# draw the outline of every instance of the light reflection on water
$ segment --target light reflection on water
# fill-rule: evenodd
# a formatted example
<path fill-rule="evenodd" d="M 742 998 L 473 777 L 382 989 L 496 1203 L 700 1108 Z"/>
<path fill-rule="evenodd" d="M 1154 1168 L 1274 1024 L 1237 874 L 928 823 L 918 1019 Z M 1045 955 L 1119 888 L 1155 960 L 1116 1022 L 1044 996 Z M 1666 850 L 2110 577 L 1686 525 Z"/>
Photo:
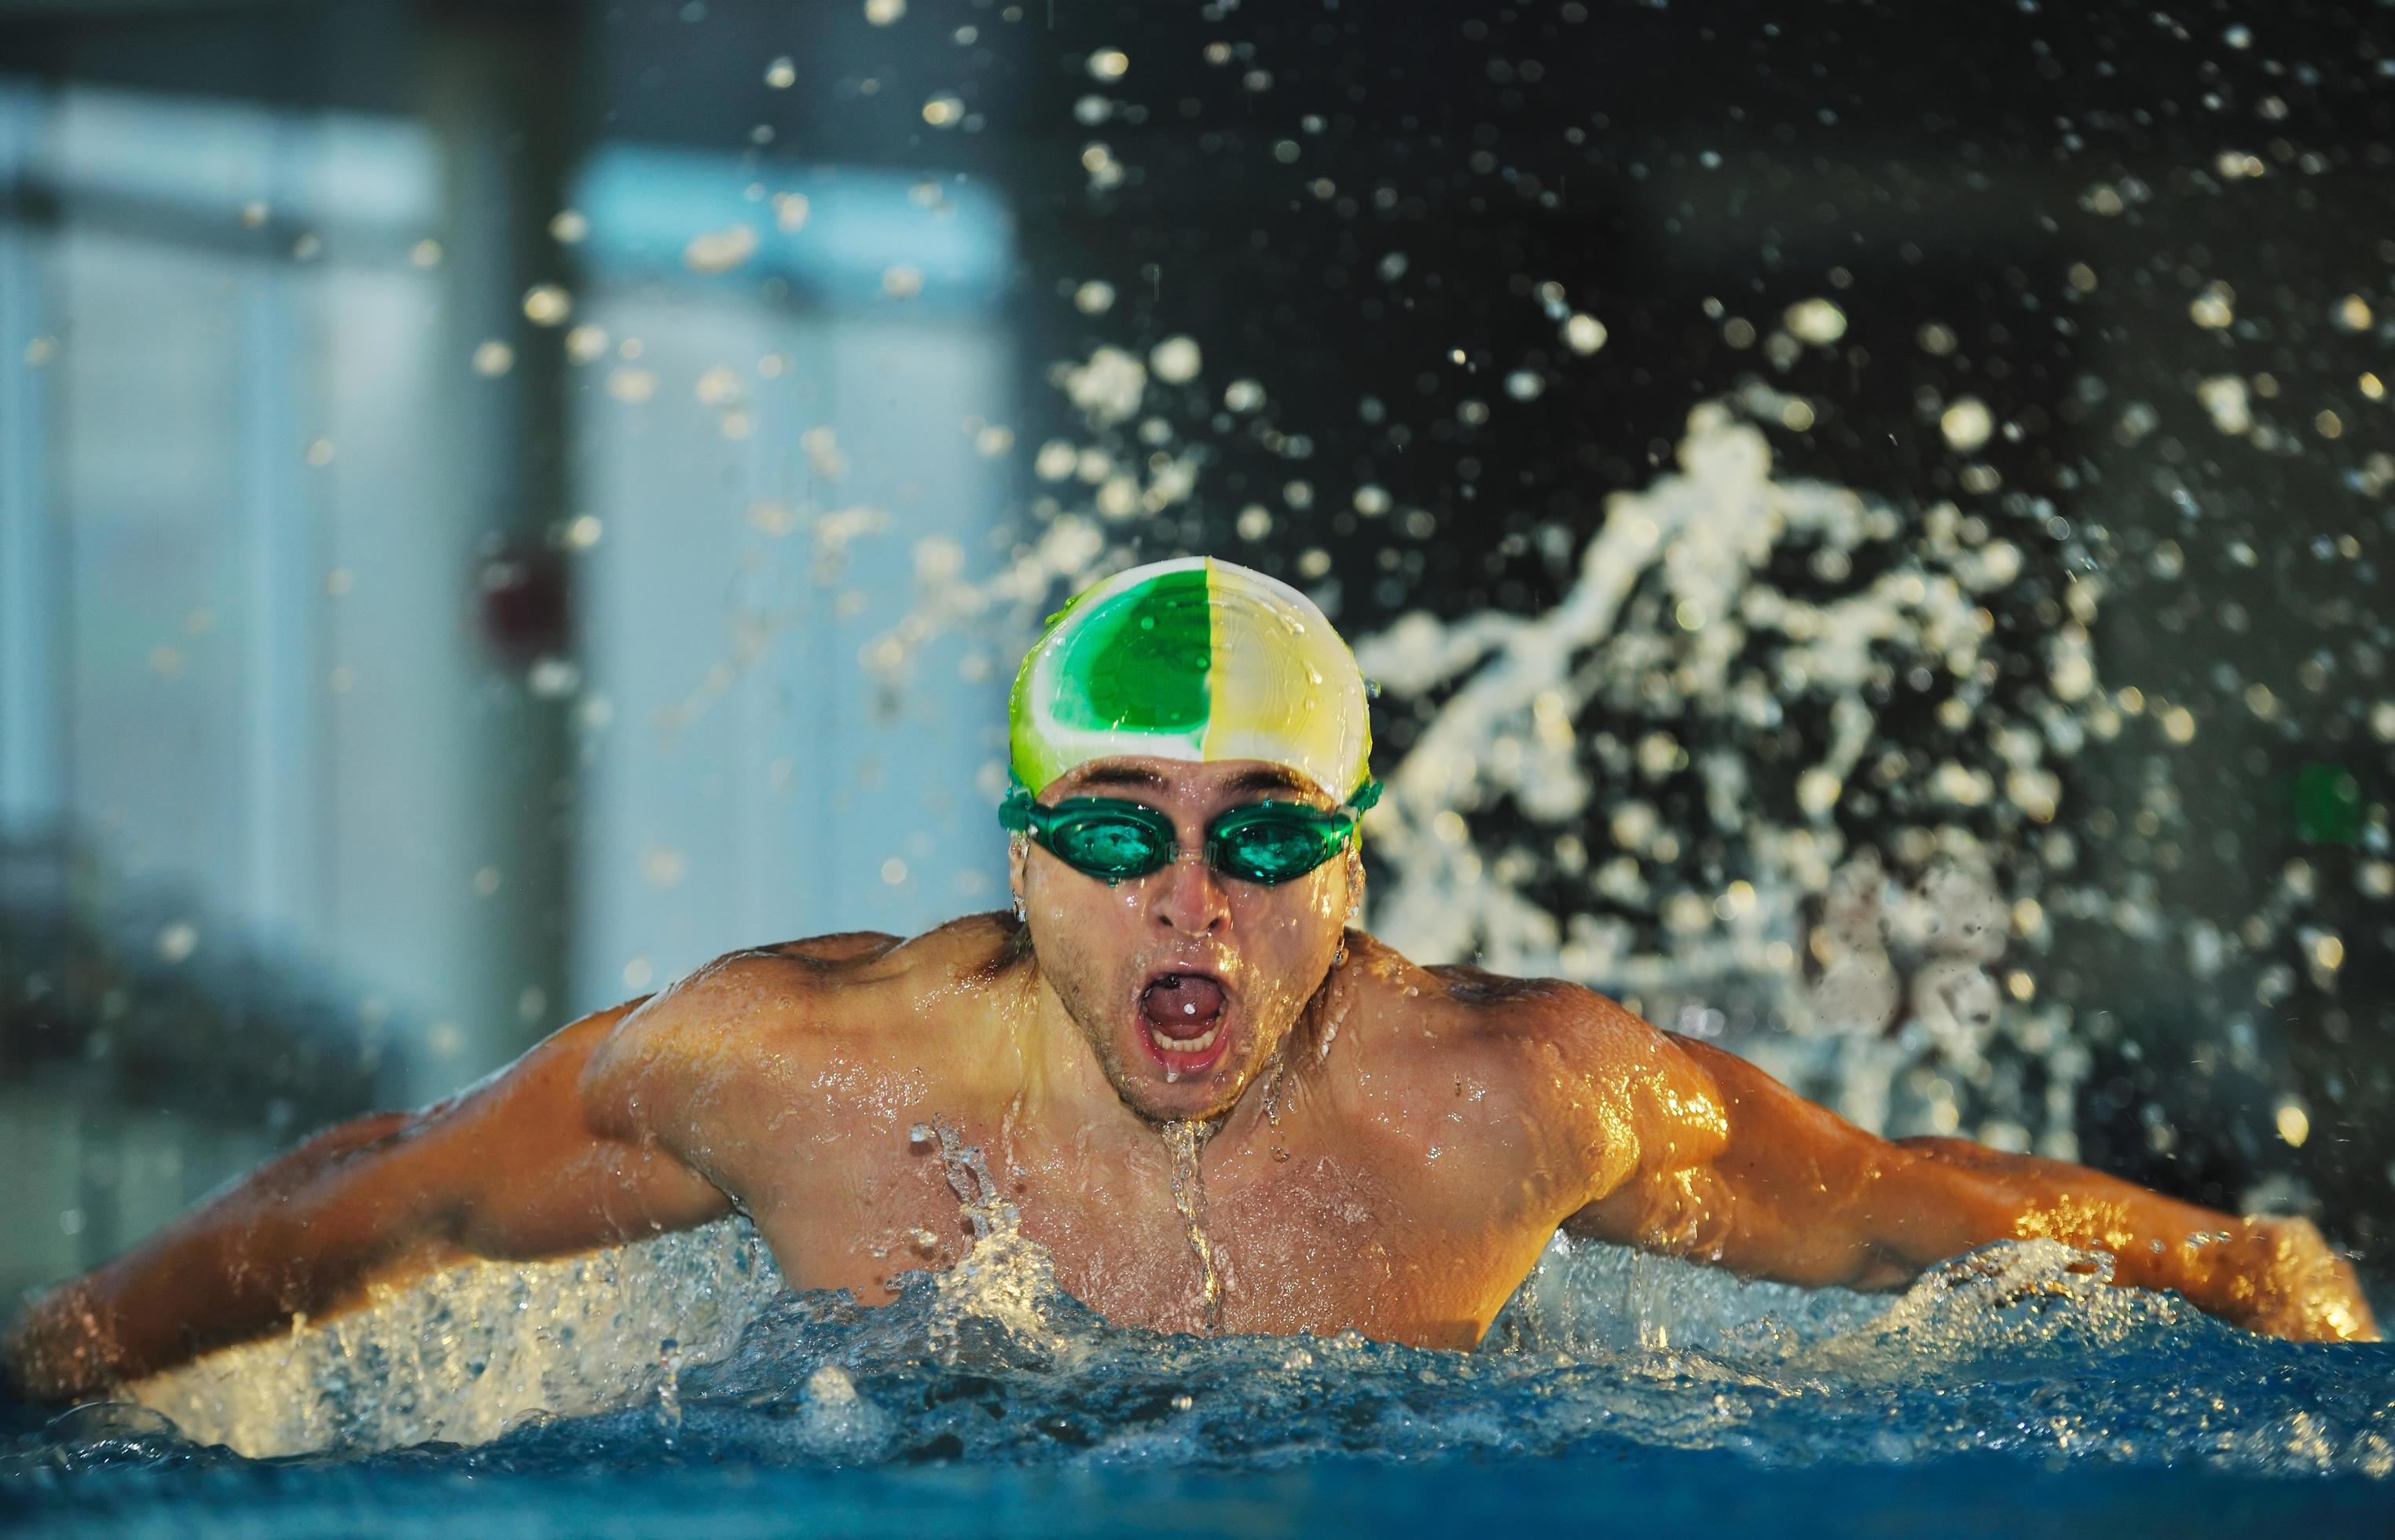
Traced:
<path fill-rule="evenodd" d="M 894 1305 L 866 1308 L 843 1294 L 785 1293 L 756 1234 L 738 1219 L 573 1263 L 470 1267 L 322 1329 L 235 1350 L 138 1387 L 142 1406 L 80 1409 L 7 1454 L 9 1485 L 49 1473 L 192 1465 L 330 1451 L 336 1464 L 417 1445 L 408 1467 L 501 1474 L 686 1464 L 785 1467 L 922 1462 L 1275 1468 L 1337 1454 L 1405 1461 L 1584 1454 L 1594 1448 L 1726 1452 L 1764 1467 L 1820 1462 L 1898 1467 L 1960 1454 L 2005 1454 L 2033 1464 L 2160 1465 L 2270 1476 L 2395 1473 L 2395 1348 L 2293 1345 L 2236 1332 L 2163 1295 L 2110 1288 L 2101 1263 L 2048 1241 L 2005 1242 L 1942 1268 L 1892 1298 L 1752 1283 L 1685 1263 L 1558 1240 L 1475 1353 L 1411 1349 L 1358 1337 L 1171 1336 L 1110 1326 L 1054 1287 L 1045 1255 L 999 1209 L 952 1273 L 908 1275 Z"/>
<path fill-rule="evenodd" d="M 2133 1522 L 2203 1531 L 2270 1521 L 2365 1533 L 2395 1512 L 2395 1353 L 2382 1346 L 2298 1346 L 2239 1334 L 2163 1297 L 2112 1290 L 2054 1242 L 2005 1243 L 1936 1274 L 1894 1301 L 1753 1284 L 1608 1247 L 1556 1248 L 1476 1353 L 1411 1349 L 1358 1338 L 1193 1337 L 1111 1328 L 1047 1283 L 1035 1246 L 1000 1257 L 985 1240 L 955 1274 L 910 1276 L 893 1306 L 864 1309 L 843 1295 L 776 1294 L 754 1237 L 736 1222 L 647 1243 L 562 1292 L 589 1297 L 584 1330 L 503 1364 L 508 1314 L 477 1308 L 526 1297 L 528 1269 L 493 1269 L 451 1290 L 442 1364 L 491 1363 L 480 1380 L 444 1369 L 436 1387 L 343 1371 L 400 1361 L 399 1340 L 429 1323 L 405 1317 L 245 1352 L 271 1393 L 244 1399 L 242 1439 L 275 1435 L 278 1415 L 342 1427 L 354 1451 L 258 1462 L 191 1440 L 145 1406 L 85 1407 L 0 1454 L 0 1498 L 46 1533 L 268 1535 L 631 1533 L 695 1525 L 710 1535 L 789 1533 L 1296 1533 L 1366 1523 L 1397 1533 L 1476 1520 L 1537 1533 L 1569 1525 L 1765 1525 L 1777 1533 L 1849 1533 L 1860 1526 L 2113 1534 Z M 491 1387 L 529 1372 L 558 1405 L 612 1385 L 608 1409 L 521 1414 L 487 1441 L 375 1451 L 404 1426 L 416 1437 L 455 1405 L 454 1439 L 509 1401 Z M 661 1377 L 656 1324 L 681 1311 L 748 1322 L 723 1358 Z"/>

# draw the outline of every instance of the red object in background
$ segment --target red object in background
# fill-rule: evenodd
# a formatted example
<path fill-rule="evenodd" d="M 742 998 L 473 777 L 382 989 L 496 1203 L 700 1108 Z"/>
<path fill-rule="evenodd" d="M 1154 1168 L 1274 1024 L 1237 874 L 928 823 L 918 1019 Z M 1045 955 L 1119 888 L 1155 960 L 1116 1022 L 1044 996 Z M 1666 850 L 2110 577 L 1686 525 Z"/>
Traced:
<path fill-rule="evenodd" d="M 524 666 L 540 657 L 563 653 L 568 642 L 570 605 L 566 565 L 557 552 L 542 545 L 509 542 L 484 557 L 477 572 L 477 607 L 483 635 L 489 647 L 514 665 Z"/>

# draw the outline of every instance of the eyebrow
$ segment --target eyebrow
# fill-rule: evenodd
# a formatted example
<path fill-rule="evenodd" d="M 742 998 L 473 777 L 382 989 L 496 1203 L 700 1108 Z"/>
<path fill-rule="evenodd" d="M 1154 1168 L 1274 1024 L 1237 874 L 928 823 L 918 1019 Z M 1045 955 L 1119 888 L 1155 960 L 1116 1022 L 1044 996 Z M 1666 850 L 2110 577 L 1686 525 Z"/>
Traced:
<path fill-rule="evenodd" d="M 1228 783 L 1226 790 L 1236 793 L 1262 790 L 1281 790 L 1303 792 L 1314 790 L 1312 784 L 1290 771 L 1277 767 L 1260 767 L 1240 773 Z"/>
<path fill-rule="evenodd" d="M 1135 766 L 1117 765 L 1096 767 L 1089 770 L 1080 777 L 1079 784 L 1083 787 L 1118 786 L 1161 787 L 1164 783 L 1163 777 L 1155 772 Z"/>
<path fill-rule="evenodd" d="M 1259 766 L 1240 773 L 1228 781 L 1224 790 L 1235 794 L 1271 790 L 1307 793 L 1315 790 L 1313 784 L 1290 770 L 1275 766 Z M 1100 765 L 1088 770 L 1079 777 L 1078 788 L 1121 787 L 1161 788 L 1167 783 L 1165 777 L 1157 772 L 1135 765 Z"/>

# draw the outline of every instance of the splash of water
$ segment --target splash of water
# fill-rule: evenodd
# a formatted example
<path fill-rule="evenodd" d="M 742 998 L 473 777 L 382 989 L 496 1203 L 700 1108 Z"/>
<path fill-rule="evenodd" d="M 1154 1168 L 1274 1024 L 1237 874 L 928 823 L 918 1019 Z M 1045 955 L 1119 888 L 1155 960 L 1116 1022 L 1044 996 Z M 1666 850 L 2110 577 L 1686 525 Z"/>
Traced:
<path fill-rule="evenodd" d="M 1050 1349 L 1062 1346 L 1047 1320 L 1047 1303 L 1058 1294 L 1050 1254 L 1022 1233 L 1019 1210 L 1005 1199 L 989 1172 L 984 1154 L 944 1122 L 914 1125 L 909 1137 L 918 1144 L 936 1143 L 943 1166 L 974 1238 L 964 1258 L 936 1278 L 937 1308 L 932 1322 L 932 1340 L 951 1353 L 968 1321 L 993 1322 L 1021 1344 Z"/>
<path fill-rule="evenodd" d="M 891 1306 L 867 1309 L 843 1294 L 782 1294 L 758 1314 L 723 1358 L 681 1374 L 669 1447 L 652 1395 L 628 1393 L 613 1412 L 520 1417 L 479 1448 L 432 1448 L 345 1466 L 463 1474 L 548 1473 L 692 1463 L 711 1467 L 840 1466 L 933 1459 L 979 1465 L 1194 1466 L 1261 1470 L 1342 1454 L 1406 1461 L 1718 1449 L 1763 1465 L 1894 1465 L 1971 1452 L 2042 1469 L 2057 1465 L 2199 1467 L 2274 1475 L 2395 1473 L 2395 1369 L 2375 1349 L 2297 1346 L 2243 1335 L 2166 1296 L 2109 1287 L 2100 1260 L 2048 1241 L 2002 1242 L 1935 1271 L 1895 1300 L 1749 1282 L 1686 1262 L 1558 1241 L 1476 1353 L 1407 1348 L 1358 1337 L 1186 1336 L 1110 1327 L 1036 1273 L 1022 1281 L 1044 1325 L 1037 1348 L 961 1302 L 993 1297 L 912 1273 Z M 202 1467 L 225 1460 L 145 1408 L 86 1408 L 0 1457 L 0 1485 L 112 1467 Z M 604 1354 L 609 1340 L 594 1334 L 576 1351 Z M 353 1451 L 397 1446 L 392 1437 L 347 1446 Z M 747 1236 L 734 1220 L 715 1241 Z"/>
<path fill-rule="evenodd" d="M 685 1414 L 680 1386 L 689 1369 L 728 1359 L 747 1331 L 790 1301 L 768 1248 L 744 1220 L 562 1260 L 531 1264 L 470 1263 L 389 1291 L 361 1309 L 324 1323 L 298 1322 L 287 1335 L 230 1348 L 130 1387 L 134 1401 L 169 1418 L 192 1439 L 258 1458 L 326 1449 L 383 1449 L 435 1441 L 486 1442 L 528 1417 L 541 1422 L 646 1401 L 666 1436 L 675 1436 Z M 934 1145 L 973 1240 L 958 1265 L 932 1278 L 919 1341 L 949 1361 L 988 1350 L 993 1333 L 1012 1351 L 1050 1356 L 1068 1347 L 1048 1321 L 1058 1293 L 1049 1254 L 1022 1234 L 1019 1212 L 1000 1192 L 981 1152 L 942 1123 L 915 1128 L 916 1142 Z M 830 1379 L 812 1391 L 829 1426 L 853 1428 L 873 1419 Z"/>
<path fill-rule="evenodd" d="M 1201 1161 L 1202 1150 L 1214 1131 L 1215 1124 L 1198 1120 L 1182 1120 L 1164 1123 L 1160 1134 L 1171 1159 L 1171 1190 L 1173 1202 L 1184 1222 L 1188 1244 L 1200 1268 L 1203 1331 L 1211 1336 L 1222 1331 L 1223 1283 L 1207 1228 L 1208 1203 Z"/>
<path fill-rule="evenodd" d="M 2034 931 L 1998 894 L 1993 869 L 2054 816 L 2061 785 L 2054 765 L 2078 750 L 2097 695 L 2084 641 L 2101 590 L 2088 578 L 2069 586 L 2071 621 L 2047 639 L 2047 687 L 2025 707 L 1997 705 L 1981 682 L 1993 677 L 1991 597 L 2024 577 L 2022 551 L 1946 504 L 1911 520 L 1846 486 L 1777 478 L 1760 420 L 1783 420 L 1801 402 L 1756 386 L 1692 411 L 1674 474 L 1614 498 L 1562 601 L 1539 615 L 1409 616 L 1356 650 L 1394 700 L 1424 702 L 1424 721 L 1370 826 L 1387 877 L 1375 893 L 1375 929 L 1401 949 L 1427 956 L 1472 955 L 1502 971 L 1570 976 L 1630 997 L 1653 1018 L 1707 1037 L 1721 1032 L 1727 1005 L 1780 1027 L 1739 1046 L 1867 1127 L 1961 1132 L 1963 1086 L 1990 1085 L 1995 1051 L 2036 1061 L 2039 1073 L 1978 1099 L 1976 1134 L 1996 1144 L 2074 1156 L 2075 1092 L 2087 1062 L 2055 1007 L 2007 1002 L 1989 967 Z M 1886 831 L 1908 876 L 1850 841 L 1836 814 L 1849 795 L 1900 780 L 1915 788 L 1910 819 Z M 1897 677 L 1947 684 L 1934 766 L 1888 732 L 1874 704 Z M 1756 779 L 1748 744 L 1799 719 L 1819 723 L 1811 762 L 1784 772 L 1784 789 Z M 1475 827 L 1480 811 L 1502 805 L 1549 834 L 1554 859 Z M 1666 821 L 1660 790 L 1692 773 L 1702 796 L 1681 825 Z M 2024 1001 L 2032 976 L 2018 960 L 2007 979 Z M 1790 571 L 1809 572 L 1812 589 L 1786 587 Z M 1894 1106 L 1899 1083 L 1922 1105 Z"/>
<path fill-rule="evenodd" d="M 0 1456 L 0 1484 L 129 1466 L 154 1472 L 258 1455 L 330 1451 L 345 1459 L 443 1440 L 405 1458 L 408 1471 L 548 1472 L 669 1460 L 714 1465 L 806 1466 L 924 1460 L 1272 1467 L 1332 1454 L 1412 1459 L 1662 1448 L 1730 1450 L 1764 1463 L 1900 1462 L 1972 1450 L 2111 1463 L 2192 1461 L 2243 1472 L 2395 1474 L 2395 1370 L 2369 1349 L 2303 1348 L 2235 1333 L 2170 1297 L 2110 1287 L 2106 1262 L 2049 1241 L 1999 1243 L 1933 1271 L 1895 1300 L 1745 1281 L 1690 1263 L 1557 1239 L 1474 1354 L 1331 1338 L 1171 1334 L 1111 1326 L 1059 1289 L 1048 1253 L 1027 1238 L 977 1149 L 937 1122 L 912 1131 L 935 1148 L 974 1240 L 954 1268 L 900 1277 L 893 1304 L 867 1308 L 845 1293 L 787 1293 L 745 1218 L 558 1265 L 476 1265 L 293 1338 L 232 1350 L 136 1388 L 140 1405 L 83 1408 Z M 1174 1185 L 1196 1247 L 1203 1241 L 1202 1125 L 1176 1124 L 1165 1136 L 1190 1179 Z"/>
<path fill-rule="evenodd" d="M 1393 878 L 1376 896 L 1377 928 L 1398 946 L 1438 957 L 1479 952 L 1498 969 L 1605 979 L 1641 989 L 1794 970 L 1803 899 L 1823 893 L 1846 847 L 1832 816 L 1879 726 L 1866 693 L 1899 663 L 1928 658 L 1959 679 L 1977 672 L 1987 640 L 1978 598 L 2018 577 L 2020 555 L 2005 542 L 1951 548 L 1938 565 L 1899 561 L 1864 587 L 1820 600 L 1799 599 L 1763 580 L 1760 571 L 1783 546 L 1810 551 L 1812 566 L 1851 571 L 1859 548 L 1894 539 L 1898 515 L 1843 486 L 1775 479 L 1768 441 L 1749 418 L 1783 406 L 1783 397 L 1759 390 L 1693 411 L 1674 474 L 1611 500 L 1605 524 L 1581 554 L 1578 581 L 1555 607 L 1531 617 L 1489 613 L 1449 624 L 1419 612 L 1357 644 L 1359 661 L 1398 700 L 1445 696 L 1394 769 L 1371 830 Z M 1624 794 L 1691 767 L 1689 749 L 1661 726 L 1631 742 L 1578 730 L 1594 708 L 1629 720 L 1700 721 L 1757 733 L 1779 726 L 1791 701 L 1821 701 L 1831 732 L 1816 761 L 1796 775 L 1796 826 L 1777 827 L 1758 810 L 1740 755 L 1698 747 L 1709 820 L 1751 845 L 1753 863 L 1741 886 L 1680 894 L 1660 891 L 1649 871 L 1675 859 L 1652 804 Z M 1596 788 L 1584 751 L 1592 747 L 1616 803 L 1608 826 L 1629 864 L 1594 871 L 1590 883 L 1622 907 L 1649 909 L 1671 938 L 1667 950 L 1639 951 L 1632 927 L 1579 916 L 1565 926 L 1441 816 L 1507 798 L 1535 823 L 1573 829 L 1586 823 Z M 1956 760 L 1950 803 L 1979 795 L 1981 784 Z M 2008 743 L 2005 750 L 2040 769 L 2039 748 Z M 1961 858 L 1979 855 L 1970 843 L 1948 836 Z"/>
<path fill-rule="evenodd" d="M 436 1440 L 473 1444 L 494 1439 L 523 1415 L 572 1416 L 645 1400 L 672 1416 L 671 1384 L 683 1363 L 722 1357 L 782 1284 L 778 1269 L 755 1230 L 743 1224 L 719 1226 L 560 1261 L 522 1265 L 468 1264 L 390 1290 L 353 1313 L 216 1353 L 129 1387 L 134 1401 L 170 1418 L 192 1438 L 260 1457 L 314 1450 L 390 1448 Z"/>

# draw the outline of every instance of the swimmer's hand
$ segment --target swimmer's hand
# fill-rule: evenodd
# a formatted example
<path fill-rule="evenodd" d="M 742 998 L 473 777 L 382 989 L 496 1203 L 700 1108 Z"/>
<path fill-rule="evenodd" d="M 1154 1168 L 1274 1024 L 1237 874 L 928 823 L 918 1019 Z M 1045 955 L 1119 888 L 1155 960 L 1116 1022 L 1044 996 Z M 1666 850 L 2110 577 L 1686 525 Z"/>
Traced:
<path fill-rule="evenodd" d="M 2382 1335 L 2351 1264 L 2332 1250 L 2313 1222 L 2298 1217 L 2248 1218 L 2230 1241 L 2235 1274 L 2225 1281 L 2225 1302 L 2217 1313 L 2246 1329 L 2296 1341 L 2379 1341 Z"/>

